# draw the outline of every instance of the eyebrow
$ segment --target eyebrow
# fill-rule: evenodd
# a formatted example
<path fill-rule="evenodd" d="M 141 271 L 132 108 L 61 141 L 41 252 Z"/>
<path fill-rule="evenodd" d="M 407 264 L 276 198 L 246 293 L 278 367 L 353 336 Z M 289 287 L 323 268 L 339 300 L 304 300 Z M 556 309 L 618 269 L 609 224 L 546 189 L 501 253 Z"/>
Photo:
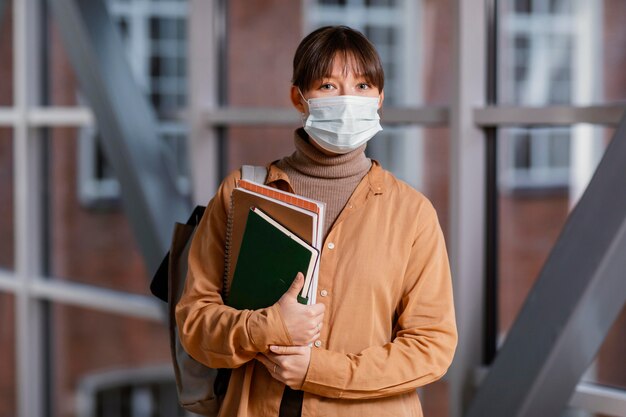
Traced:
<path fill-rule="evenodd" d="M 362 79 L 367 81 L 367 78 L 365 74 L 358 74 L 353 71 L 350 71 L 354 74 L 354 78 L 358 80 L 358 79 Z M 328 74 L 330 75 L 324 75 L 322 78 L 322 80 L 327 79 L 334 79 L 339 77 L 336 77 L 332 74 Z"/>

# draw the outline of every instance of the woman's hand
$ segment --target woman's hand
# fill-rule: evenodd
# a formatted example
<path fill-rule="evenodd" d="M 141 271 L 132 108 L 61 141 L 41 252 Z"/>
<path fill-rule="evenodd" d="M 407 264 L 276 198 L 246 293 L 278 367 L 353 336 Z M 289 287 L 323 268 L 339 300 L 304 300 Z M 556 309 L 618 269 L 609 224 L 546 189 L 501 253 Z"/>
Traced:
<path fill-rule="evenodd" d="M 309 364 L 311 355 L 311 348 L 307 346 L 270 346 L 270 352 L 256 356 L 257 358 L 267 369 L 274 378 L 295 390 L 301 389 L 305 379 Z"/>
<path fill-rule="evenodd" d="M 279 299 L 278 303 L 282 317 L 284 321 L 292 341 L 297 346 L 304 346 L 309 344 L 318 339 L 321 331 L 325 308 L 324 304 L 305 305 L 301 304 L 297 301 L 297 297 L 301 290 L 304 284 L 304 277 L 302 273 L 298 273 L 295 279 L 285 294 Z"/>

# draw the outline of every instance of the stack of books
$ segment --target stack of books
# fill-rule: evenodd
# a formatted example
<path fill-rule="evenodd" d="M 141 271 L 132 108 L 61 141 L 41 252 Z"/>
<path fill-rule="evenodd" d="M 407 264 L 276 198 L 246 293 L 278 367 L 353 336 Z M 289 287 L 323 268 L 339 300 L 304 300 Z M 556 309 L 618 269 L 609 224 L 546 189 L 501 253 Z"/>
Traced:
<path fill-rule="evenodd" d="M 319 272 L 319 257 L 322 241 L 325 205 L 321 202 L 299 196 L 263 185 L 240 179 L 231 196 L 231 211 L 228 225 L 226 251 L 226 270 L 227 282 L 231 283 L 228 292 L 227 304 L 238 309 L 256 309 L 271 306 L 285 293 L 299 272 L 303 273 L 305 280 L 303 288 L 297 300 L 304 304 L 315 304 L 317 284 Z"/>

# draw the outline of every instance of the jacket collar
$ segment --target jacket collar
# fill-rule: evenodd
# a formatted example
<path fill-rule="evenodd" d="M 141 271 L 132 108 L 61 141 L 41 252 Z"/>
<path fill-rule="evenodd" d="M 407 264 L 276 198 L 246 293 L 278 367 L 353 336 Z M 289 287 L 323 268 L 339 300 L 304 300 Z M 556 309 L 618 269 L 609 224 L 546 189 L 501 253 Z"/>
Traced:
<path fill-rule="evenodd" d="M 370 171 L 367 173 L 366 178 L 371 193 L 375 195 L 381 195 L 385 193 L 384 171 L 379 162 L 375 160 L 372 160 L 372 165 Z M 277 161 L 274 161 L 267 166 L 268 172 L 266 180 L 266 185 L 271 185 L 277 188 L 293 193 L 293 189 L 286 173 L 275 165 Z"/>

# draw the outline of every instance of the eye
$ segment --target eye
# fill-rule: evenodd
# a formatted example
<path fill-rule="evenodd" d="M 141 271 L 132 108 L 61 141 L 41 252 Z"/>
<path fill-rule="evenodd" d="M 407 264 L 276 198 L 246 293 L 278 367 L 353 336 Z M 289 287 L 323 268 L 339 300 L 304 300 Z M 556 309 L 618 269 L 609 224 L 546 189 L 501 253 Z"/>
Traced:
<path fill-rule="evenodd" d="M 366 90 L 370 88 L 370 85 L 366 83 L 359 83 L 357 86 L 358 89 L 362 90 Z"/>
<path fill-rule="evenodd" d="M 324 83 L 320 85 L 320 90 L 324 90 L 329 91 L 333 89 L 335 87 L 330 83 Z"/>

